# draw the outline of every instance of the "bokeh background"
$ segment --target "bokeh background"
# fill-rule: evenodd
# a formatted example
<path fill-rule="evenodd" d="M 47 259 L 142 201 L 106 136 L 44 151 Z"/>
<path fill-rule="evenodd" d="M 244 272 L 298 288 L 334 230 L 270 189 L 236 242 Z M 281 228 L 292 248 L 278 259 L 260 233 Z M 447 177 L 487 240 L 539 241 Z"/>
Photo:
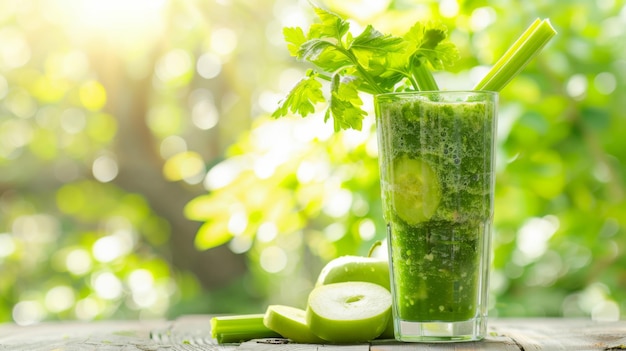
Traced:
<path fill-rule="evenodd" d="M 367 117 L 363 130 L 334 133 L 322 117 L 271 119 L 268 114 L 308 67 L 290 58 L 280 33 L 283 26 L 309 26 L 314 14 L 306 0 L 1 0 L 0 5 L 0 320 L 26 325 L 46 320 L 77 319 L 171 318 L 188 313 L 261 313 L 269 302 L 302 306 L 322 265 L 330 259 L 343 254 L 365 254 L 372 243 L 383 238 L 373 117 Z M 325 0 L 319 4 L 350 19 L 355 33 L 369 22 L 383 32 L 401 34 L 417 20 L 441 19 L 461 52 L 461 60 L 447 73 L 435 73 L 440 86 L 449 89 L 471 88 L 499 56 L 536 17 L 549 17 L 559 34 L 536 60 L 502 92 L 497 149 L 498 158 L 491 309 L 492 316 L 584 316 L 601 320 L 626 317 L 626 4 L 624 0 L 441 0 Z"/>

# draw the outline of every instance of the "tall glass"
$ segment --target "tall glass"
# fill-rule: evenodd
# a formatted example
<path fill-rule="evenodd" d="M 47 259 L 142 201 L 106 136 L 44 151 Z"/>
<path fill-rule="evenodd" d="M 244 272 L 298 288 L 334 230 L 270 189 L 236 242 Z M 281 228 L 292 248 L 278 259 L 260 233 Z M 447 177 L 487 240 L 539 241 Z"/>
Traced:
<path fill-rule="evenodd" d="M 394 326 L 396 339 L 404 341 L 445 342 L 478 340 L 484 338 L 486 331 L 488 280 L 491 250 L 490 246 L 493 213 L 494 163 L 494 146 L 498 93 L 483 91 L 437 91 L 426 92 L 381 94 L 375 97 L 379 152 L 379 161 L 383 210 L 388 232 Z"/>

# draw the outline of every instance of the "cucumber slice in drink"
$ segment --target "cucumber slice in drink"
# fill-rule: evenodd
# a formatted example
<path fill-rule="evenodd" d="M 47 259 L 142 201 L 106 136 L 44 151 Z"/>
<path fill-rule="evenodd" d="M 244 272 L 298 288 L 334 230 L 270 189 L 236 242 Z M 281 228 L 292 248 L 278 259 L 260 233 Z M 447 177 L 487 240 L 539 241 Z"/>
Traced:
<path fill-rule="evenodd" d="M 312 333 L 306 321 L 306 312 L 301 309 L 289 306 L 281 305 L 269 305 L 264 315 L 263 324 L 269 329 L 270 329 L 284 337 L 298 343 L 307 343 L 314 344 L 325 343 L 325 341 Z"/>
<path fill-rule="evenodd" d="M 386 329 L 391 313 L 391 295 L 388 290 L 377 284 L 366 282 L 342 282 L 315 287 L 310 294 L 306 314 L 308 324 L 312 332 L 318 336 L 330 342 L 337 343 L 346 343 L 365 342 L 375 339 Z"/>
<path fill-rule="evenodd" d="M 436 173 L 428 163 L 420 159 L 412 158 L 405 155 L 395 159 L 390 181 L 392 185 L 390 194 L 394 210 L 401 219 L 411 225 L 418 224 L 431 218 L 439 205 L 441 198 L 441 186 Z"/>

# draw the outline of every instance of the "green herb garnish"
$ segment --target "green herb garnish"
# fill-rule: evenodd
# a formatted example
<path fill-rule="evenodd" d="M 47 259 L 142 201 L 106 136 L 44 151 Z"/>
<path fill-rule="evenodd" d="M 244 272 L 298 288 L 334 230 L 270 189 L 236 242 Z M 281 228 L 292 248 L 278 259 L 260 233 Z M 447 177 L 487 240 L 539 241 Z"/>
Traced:
<path fill-rule="evenodd" d="M 279 104 L 272 116 L 278 118 L 292 113 L 304 117 L 315 112 L 317 103 L 327 103 L 324 121 L 332 118 L 335 131 L 346 129 L 361 130 L 363 118 L 368 114 L 362 109 L 363 102 L 360 93 L 377 94 L 405 91 L 429 91 L 440 90 L 431 72 L 448 68 L 458 59 L 458 51 L 455 45 L 448 40 L 447 28 L 442 23 L 432 22 L 424 23 L 418 22 L 404 35 L 400 37 L 381 33 L 369 24 L 356 38 L 350 31 L 350 24 L 338 15 L 318 7 L 312 6 L 320 22 L 311 25 L 307 33 L 300 27 L 283 28 L 283 32 L 290 54 L 299 60 L 310 62 L 313 66 Z M 476 90 L 500 91 L 535 56 L 556 33 L 547 20 L 535 22 L 492 69 L 486 77 L 476 86 Z M 329 92 L 322 91 L 327 85 Z"/>
<path fill-rule="evenodd" d="M 381 33 L 369 25 L 355 38 L 349 30 L 349 23 L 337 15 L 318 7 L 313 7 L 320 21 L 312 25 L 307 34 L 301 27 L 285 28 L 283 31 L 290 53 L 298 59 L 312 63 L 316 68 L 308 71 L 306 75 L 288 94 L 272 117 L 281 117 L 293 112 L 304 117 L 314 112 L 316 104 L 327 100 L 322 90 L 322 80 L 330 83 L 329 102 L 324 120 L 333 119 L 335 131 L 350 128 L 360 130 L 366 112 L 361 108 L 363 102 L 359 92 L 376 94 L 407 89 L 407 86 L 415 90 L 438 90 L 431 71 L 452 64 L 458 57 L 458 52 L 455 46 L 447 40 L 447 28 L 441 24 L 431 23 L 424 25 L 417 23 L 401 38 Z"/>

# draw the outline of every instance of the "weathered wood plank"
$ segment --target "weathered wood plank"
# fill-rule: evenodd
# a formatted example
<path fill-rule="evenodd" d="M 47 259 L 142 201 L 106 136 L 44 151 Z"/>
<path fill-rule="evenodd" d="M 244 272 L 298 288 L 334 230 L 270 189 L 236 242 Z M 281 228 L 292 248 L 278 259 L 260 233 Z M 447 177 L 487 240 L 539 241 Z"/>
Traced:
<path fill-rule="evenodd" d="M 211 337 L 210 322 L 211 316 L 205 315 L 187 315 L 170 322 L 166 327 L 151 330 L 150 335 L 151 339 L 161 344 L 172 346 L 172 351 L 185 350 L 232 351 L 238 347 L 238 345 L 218 345 L 216 340 Z"/>
<path fill-rule="evenodd" d="M 117 322 L 95 322 L 91 323 L 69 322 L 46 323 L 25 327 L 13 325 L 4 325 L 0 327 L 0 350 L 15 350 L 48 351 L 52 350 L 75 351 L 88 349 L 95 350 L 153 351 L 172 350 L 169 346 L 153 342 L 149 337 L 149 330 L 156 327 L 163 325 L 164 321 L 148 322 Z"/>
<path fill-rule="evenodd" d="M 597 322 L 579 319 L 495 319 L 489 322 L 490 336 L 479 342 L 430 344 L 426 343 L 402 343 L 390 340 L 376 341 L 371 344 L 343 345 L 316 345 L 290 343 L 284 339 L 269 339 L 255 340 L 237 345 L 218 345 L 210 335 L 210 316 L 186 316 L 173 321 L 118 321 L 85 323 L 75 322 L 46 323 L 34 326 L 24 327 L 8 324 L 0 326 L 0 351 L 26 350 L 41 351 L 70 351 L 79 350 L 118 351 L 198 351 L 202 350 L 217 351 L 422 351 L 496 351 L 580 350 L 595 351 L 626 350 L 626 321 L 610 322 Z"/>
<path fill-rule="evenodd" d="M 150 334 L 150 338 L 161 343 L 166 344 L 199 345 L 205 345 L 206 350 L 227 350 L 237 346 L 218 346 L 216 340 L 211 337 L 210 324 L 210 316 L 202 315 L 190 315 L 181 317 L 171 322 L 164 328 L 151 330 Z"/>
<path fill-rule="evenodd" d="M 317 351 L 319 346 L 323 345 L 311 344 L 305 344 L 291 343 L 284 339 L 261 339 L 259 340 L 252 340 L 247 342 L 241 343 L 239 347 L 237 347 L 237 351 Z"/>
<path fill-rule="evenodd" d="M 302 344 L 289 342 L 288 340 L 282 339 L 261 339 L 259 340 L 254 340 L 243 343 L 237 348 L 237 351 L 370 351 L 370 344 L 366 343 L 358 344 L 341 345 L 325 344 Z"/>
<path fill-rule="evenodd" d="M 483 340 L 475 342 L 447 343 L 405 343 L 389 341 L 383 344 L 373 343 L 370 349 L 372 351 L 520 351 L 519 347 L 514 341 L 507 337 L 501 336 L 490 336 Z"/>
<path fill-rule="evenodd" d="M 626 321 L 606 322 L 600 322 L 583 319 L 540 318 L 542 319 L 507 319 L 497 320 L 492 323 L 492 329 L 499 335 L 506 336 L 517 342 L 524 351 L 553 350 L 591 351 L 596 350 L 613 350 L 626 349 Z"/>

